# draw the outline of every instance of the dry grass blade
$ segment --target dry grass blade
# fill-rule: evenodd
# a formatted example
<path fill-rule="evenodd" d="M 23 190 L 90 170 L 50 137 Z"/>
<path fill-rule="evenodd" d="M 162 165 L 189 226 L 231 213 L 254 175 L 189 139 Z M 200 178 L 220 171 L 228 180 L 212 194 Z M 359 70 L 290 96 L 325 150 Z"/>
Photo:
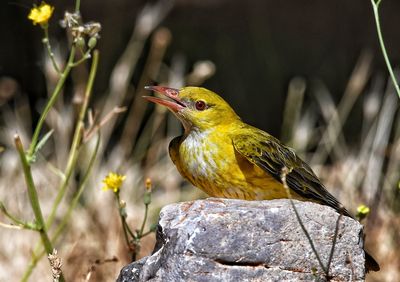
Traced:
<path fill-rule="evenodd" d="M 129 112 L 126 120 L 121 139 L 121 145 L 126 153 L 126 155 L 130 155 L 132 148 L 134 147 L 139 128 L 145 112 L 147 103 L 142 97 L 144 94 L 144 87 L 150 83 L 150 79 L 158 76 L 161 64 L 163 58 L 171 39 L 170 31 L 165 28 L 161 28 L 155 32 L 153 37 L 149 55 L 136 90 L 134 99 L 132 101 Z"/>
<path fill-rule="evenodd" d="M 284 110 L 282 127 L 281 134 L 281 141 L 290 146 L 294 146 L 291 142 L 295 133 L 295 129 L 296 129 L 299 123 L 301 110 L 304 98 L 304 94 L 306 89 L 306 82 L 303 78 L 299 77 L 295 77 L 289 82 L 288 93 L 285 104 Z"/>
<path fill-rule="evenodd" d="M 322 163 L 328 155 L 328 152 L 332 151 L 332 155 L 336 160 L 340 160 L 344 159 L 347 151 L 347 146 L 343 135 L 341 129 L 339 114 L 338 110 L 335 105 L 331 95 L 327 88 L 319 81 L 315 94 L 316 101 L 317 101 L 321 111 L 323 117 L 325 121 L 328 125 L 325 129 L 323 135 L 320 140 L 318 147 L 311 160 L 311 164 L 316 165 L 324 164 Z"/>
<path fill-rule="evenodd" d="M 335 148 L 336 143 L 342 130 L 343 125 L 348 117 L 352 108 L 353 108 L 354 104 L 364 88 L 370 75 L 370 71 L 372 60 L 372 54 L 368 51 L 364 51 L 361 55 L 354 69 L 347 86 L 342 99 L 337 109 L 337 114 L 332 115 L 332 117 L 322 136 L 320 144 L 311 162 L 311 163 L 316 164 L 324 163 L 331 150 Z"/>
<path fill-rule="evenodd" d="M 384 178 L 383 189 L 384 195 L 389 206 L 394 210 L 399 210 L 399 195 L 396 191 L 396 189 L 400 189 L 399 184 L 400 186 L 399 178 L 400 180 L 400 169 L 399 171 L 400 165 L 400 123 L 398 118 L 397 120 L 397 128 L 395 131 L 394 137 L 393 139 L 394 141 L 391 147 L 387 152 L 389 157 L 386 174 Z M 393 193 L 396 195 L 393 197 Z"/>
<path fill-rule="evenodd" d="M 132 76 L 139 58 L 142 53 L 146 40 L 172 8 L 174 1 L 159 1 L 153 4 L 147 4 L 138 15 L 136 23 L 130 39 L 125 50 L 120 57 L 113 70 L 110 80 L 110 90 L 109 88 L 110 97 L 106 102 L 101 113 L 109 113 L 115 105 L 120 105 L 123 101 L 127 93 L 130 86 Z M 102 144 L 107 144 L 110 136 L 114 128 L 116 121 L 111 121 L 109 125 L 102 133 Z"/>
<path fill-rule="evenodd" d="M 101 121 L 97 124 L 95 124 L 85 132 L 84 137 L 84 143 L 85 143 L 91 139 L 93 135 L 99 131 L 104 125 L 112 121 L 113 117 L 117 115 L 126 111 L 126 107 L 114 107 L 110 112 L 105 115 Z"/>
<path fill-rule="evenodd" d="M 383 170 L 386 149 L 388 145 L 392 126 L 397 108 L 398 108 L 398 99 L 395 94 L 392 84 L 389 81 L 386 93 L 380 114 L 378 117 L 377 126 L 374 140 L 369 155 L 369 159 L 367 163 L 366 173 L 363 187 L 366 200 L 370 203 L 374 203 L 374 208 L 376 208 L 380 198 L 380 189 L 381 177 Z"/>

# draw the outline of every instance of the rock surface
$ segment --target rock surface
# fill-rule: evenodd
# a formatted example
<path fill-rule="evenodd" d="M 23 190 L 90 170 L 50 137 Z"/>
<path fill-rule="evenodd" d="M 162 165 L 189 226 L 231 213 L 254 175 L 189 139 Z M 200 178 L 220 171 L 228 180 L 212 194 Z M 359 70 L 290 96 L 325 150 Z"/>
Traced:
<path fill-rule="evenodd" d="M 163 208 L 160 214 L 159 227 L 156 246 L 153 255 L 127 265 L 122 269 L 117 281 L 121 282 L 136 281 L 290 281 L 327 280 L 304 232 L 300 226 L 289 200 L 249 201 L 210 198 L 205 200 L 200 200 L 169 205 Z M 329 273 L 330 281 L 363 281 L 365 276 L 362 226 L 352 218 L 341 216 L 339 224 L 339 229 Z M 323 264 L 326 266 L 330 253 L 336 225 L 339 214 L 329 207 L 309 202 L 293 201 L 307 231 L 312 239 Z"/>

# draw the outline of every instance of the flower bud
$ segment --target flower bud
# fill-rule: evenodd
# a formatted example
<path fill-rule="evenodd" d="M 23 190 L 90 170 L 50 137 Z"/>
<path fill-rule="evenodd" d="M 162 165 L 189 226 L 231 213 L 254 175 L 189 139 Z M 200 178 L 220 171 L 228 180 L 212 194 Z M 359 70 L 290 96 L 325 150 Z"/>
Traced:
<path fill-rule="evenodd" d="M 146 191 L 143 197 L 143 201 L 145 205 L 149 205 L 151 202 L 151 192 L 148 192 Z"/>
<path fill-rule="evenodd" d="M 97 45 L 97 38 L 95 37 L 91 37 L 88 42 L 88 46 L 91 50 L 92 49 Z"/>
<path fill-rule="evenodd" d="M 119 204 L 121 208 L 125 208 L 126 206 L 126 202 L 124 200 L 120 200 L 120 203 Z"/>
<path fill-rule="evenodd" d="M 86 43 L 84 38 L 80 36 L 81 37 L 77 37 L 75 40 L 76 46 L 80 47 L 78 48 L 83 48 L 85 47 L 85 43 Z"/>
<path fill-rule="evenodd" d="M 147 178 L 145 181 L 145 186 L 147 191 L 151 192 L 152 188 L 152 182 L 150 178 Z"/>

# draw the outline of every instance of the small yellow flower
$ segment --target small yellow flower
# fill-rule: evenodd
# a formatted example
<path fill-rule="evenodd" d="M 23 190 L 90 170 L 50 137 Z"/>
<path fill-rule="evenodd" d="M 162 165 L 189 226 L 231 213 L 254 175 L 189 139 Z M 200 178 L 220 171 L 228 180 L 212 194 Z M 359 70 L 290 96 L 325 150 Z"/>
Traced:
<path fill-rule="evenodd" d="M 367 206 L 363 204 L 359 206 L 358 205 L 356 217 L 360 220 L 364 219 L 370 212 L 370 208 Z"/>
<path fill-rule="evenodd" d="M 28 16 L 28 19 L 32 20 L 32 21 L 34 25 L 39 24 L 43 25 L 46 24 L 52 15 L 54 9 L 55 8 L 44 2 L 43 1 L 40 5 L 40 6 L 32 8 Z"/>
<path fill-rule="evenodd" d="M 370 208 L 368 206 L 364 205 L 360 205 L 359 207 L 358 205 L 357 212 L 361 214 L 366 215 L 370 212 Z"/>
<path fill-rule="evenodd" d="M 113 190 L 114 193 L 118 192 L 122 184 L 126 177 L 125 175 L 121 175 L 116 173 L 110 172 L 103 180 L 102 182 L 105 184 L 103 188 L 101 189 L 106 190 Z"/>
<path fill-rule="evenodd" d="M 147 178 L 145 181 L 145 186 L 147 191 L 151 192 L 152 188 L 152 182 L 150 178 Z"/>

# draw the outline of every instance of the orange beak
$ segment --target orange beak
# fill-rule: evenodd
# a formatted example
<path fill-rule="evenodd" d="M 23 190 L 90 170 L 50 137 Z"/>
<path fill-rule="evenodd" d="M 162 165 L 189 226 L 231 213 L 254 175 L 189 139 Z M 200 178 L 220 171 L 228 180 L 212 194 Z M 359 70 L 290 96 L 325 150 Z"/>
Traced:
<path fill-rule="evenodd" d="M 152 96 L 142 96 L 147 100 L 167 107 L 174 112 L 177 112 L 181 110 L 187 106 L 180 100 L 179 95 L 179 90 L 177 89 L 167 87 L 159 86 L 145 86 L 144 88 L 147 90 L 154 91 L 164 95 L 165 96 L 171 99 L 171 100 L 164 99 Z"/>

